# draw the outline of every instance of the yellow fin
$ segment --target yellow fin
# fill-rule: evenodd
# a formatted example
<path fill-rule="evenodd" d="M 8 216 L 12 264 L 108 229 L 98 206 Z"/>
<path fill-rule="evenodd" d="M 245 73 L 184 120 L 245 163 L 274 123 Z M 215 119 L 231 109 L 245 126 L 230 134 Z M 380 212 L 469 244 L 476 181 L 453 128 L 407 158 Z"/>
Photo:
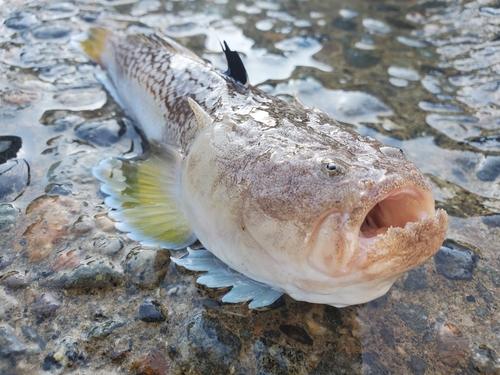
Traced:
<path fill-rule="evenodd" d="M 193 243 L 196 239 L 184 212 L 181 201 L 181 193 L 182 157 L 178 151 L 170 147 L 156 144 L 152 146 L 152 153 L 149 159 L 144 161 L 124 160 L 109 158 L 102 160 L 98 166 L 93 169 L 94 176 L 102 182 L 101 190 L 109 195 L 104 202 L 114 210 L 108 214 L 119 222 L 115 224 L 118 229 L 128 233 L 128 237 L 145 245 L 157 245 L 170 249 L 181 249 Z"/>
<path fill-rule="evenodd" d="M 85 53 L 93 60 L 102 65 L 101 55 L 104 49 L 106 37 L 110 35 L 113 31 L 99 27 L 88 29 L 88 38 L 80 43 Z"/>

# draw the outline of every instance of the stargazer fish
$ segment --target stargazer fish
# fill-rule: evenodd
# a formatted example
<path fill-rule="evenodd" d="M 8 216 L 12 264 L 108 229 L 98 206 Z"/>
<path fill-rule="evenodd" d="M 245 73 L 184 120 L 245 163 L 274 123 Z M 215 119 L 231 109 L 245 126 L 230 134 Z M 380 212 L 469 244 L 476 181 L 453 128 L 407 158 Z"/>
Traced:
<path fill-rule="evenodd" d="M 443 241 L 448 225 L 448 215 L 442 210 L 436 210 L 430 185 L 423 174 L 397 149 L 360 135 L 318 110 L 287 103 L 247 84 L 243 66 L 237 55 L 226 46 L 225 52 L 230 66 L 227 73 L 220 72 L 171 39 L 155 36 L 129 35 L 98 28 L 90 30 L 82 46 L 86 53 L 106 70 L 127 113 L 140 127 L 151 144 L 152 152 L 148 160 L 104 159 L 93 172 L 103 183 L 102 190 L 109 195 L 105 202 L 114 209 L 110 215 L 118 221 L 117 228 L 129 233 L 129 237 L 145 244 L 158 244 L 170 249 L 183 249 L 198 239 L 209 252 L 190 250 L 186 259 L 172 259 L 190 269 L 210 271 L 198 281 L 213 287 L 234 287 L 222 300 L 226 302 L 252 301 L 249 307 L 261 307 L 274 301 L 283 292 L 298 300 L 342 307 L 366 302 L 383 295 L 400 275 L 424 262 L 437 252 Z"/>

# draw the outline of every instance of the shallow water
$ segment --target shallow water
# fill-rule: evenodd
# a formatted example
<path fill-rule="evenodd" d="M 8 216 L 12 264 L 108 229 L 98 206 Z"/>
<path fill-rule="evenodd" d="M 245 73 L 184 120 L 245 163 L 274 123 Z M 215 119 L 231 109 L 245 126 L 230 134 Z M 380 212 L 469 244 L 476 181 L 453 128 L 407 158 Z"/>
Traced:
<path fill-rule="evenodd" d="M 499 374 L 500 324 L 499 312 L 500 262 L 498 239 L 500 235 L 500 10 L 497 3 L 485 1 L 380 1 L 321 2 L 155 1 L 24 2 L 0 1 L 0 327 L 0 374 L 74 373 L 313 374 Z M 297 302 L 285 296 L 268 311 L 249 311 L 245 305 L 219 304 L 221 293 L 195 285 L 196 275 L 168 263 L 168 251 L 141 247 L 116 230 L 107 216 L 102 194 L 90 171 L 103 156 L 142 155 L 143 140 L 94 75 L 101 70 L 79 53 L 71 42 L 81 31 L 97 24 L 116 29 L 152 31 L 171 36 L 222 69 L 226 68 L 218 40 L 226 40 L 231 48 L 240 51 L 252 84 L 290 101 L 295 92 L 307 106 L 316 105 L 336 119 L 356 127 L 359 132 L 402 149 L 430 178 L 438 205 L 450 214 L 450 228 L 444 248 L 425 264 L 401 277 L 387 295 L 368 304 L 341 309 Z"/>

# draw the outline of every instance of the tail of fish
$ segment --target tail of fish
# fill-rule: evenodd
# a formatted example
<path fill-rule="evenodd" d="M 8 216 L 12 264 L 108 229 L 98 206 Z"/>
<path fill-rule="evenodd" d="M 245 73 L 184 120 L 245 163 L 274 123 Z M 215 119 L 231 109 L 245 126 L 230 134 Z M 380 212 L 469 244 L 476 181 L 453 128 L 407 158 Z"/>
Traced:
<path fill-rule="evenodd" d="M 81 42 L 80 41 L 81 46 L 86 54 L 93 60 L 101 65 L 102 65 L 102 56 L 107 36 L 111 35 L 112 31 L 99 27 L 89 29 L 87 39 Z"/>

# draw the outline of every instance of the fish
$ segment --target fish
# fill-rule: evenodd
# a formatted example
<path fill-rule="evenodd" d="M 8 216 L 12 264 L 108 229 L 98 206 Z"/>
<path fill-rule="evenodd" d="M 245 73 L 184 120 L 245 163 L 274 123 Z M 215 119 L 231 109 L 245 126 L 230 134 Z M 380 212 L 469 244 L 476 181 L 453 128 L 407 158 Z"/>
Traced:
<path fill-rule="evenodd" d="M 291 103 L 270 95 L 250 84 L 239 55 L 224 45 L 229 65 L 227 72 L 221 72 L 172 39 L 155 35 L 133 34 L 94 27 L 80 45 L 88 57 L 104 69 L 128 116 L 138 125 L 150 144 L 150 155 L 145 159 L 105 158 L 94 170 L 94 175 L 102 182 L 101 190 L 108 195 L 105 200 L 117 228 L 144 245 L 158 245 L 173 251 L 172 261 L 189 269 L 209 272 L 197 280 L 211 287 L 233 287 L 221 300 L 230 303 L 250 301 L 249 308 L 264 308 L 285 293 L 296 300 L 342 307 L 368 302 L 385 294 L 399 276 L 425 262 L 439 250 L 448 229 L 448 216 L 444 210 L 436 209 L 431 187 L 425 175 L 398 149 L 357 133 L 350 127 L 339 123 L 317 108 L 308 108 L 298 101 Z M 188 247 L 187 257 L 175 257 L 175 251 Z M 204 246 L 203 251 L 190 248 L 197 240 Z"/>

